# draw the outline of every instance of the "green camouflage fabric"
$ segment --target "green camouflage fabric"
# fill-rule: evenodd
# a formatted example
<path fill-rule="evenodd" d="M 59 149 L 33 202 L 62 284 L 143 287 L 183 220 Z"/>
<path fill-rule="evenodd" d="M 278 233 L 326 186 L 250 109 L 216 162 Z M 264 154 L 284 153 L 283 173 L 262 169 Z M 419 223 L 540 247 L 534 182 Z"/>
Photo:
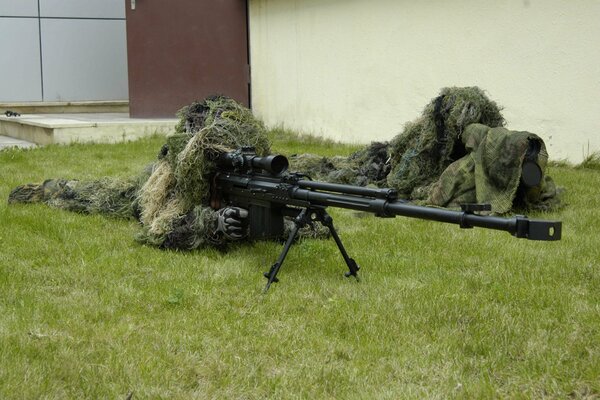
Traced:
<path fill-rule="evenodd" d="M 540 137 L 532 133 L 523 131 L 513 131 L 500 127 L 493 128 L 480 124 L 467 125 L 461 139 L 469 154 L 448 166 L 431 188 L 426 203 L 443 207 L 457 207 L 465 203 L 486 203 L 492 205 L 492 213 L 501 214 L 506 213 L 514 209 L 538 209 L 545 210 L 557 207 L 560 201 L 556 187 L 550 177 L 545 174 L 548 156 L 544 142 Z M 540 150 L 531 156 L 544 173 L 540 185 L 529 188 L 521 183 L 522 165 L 525 158 L 532 147 Z"/>

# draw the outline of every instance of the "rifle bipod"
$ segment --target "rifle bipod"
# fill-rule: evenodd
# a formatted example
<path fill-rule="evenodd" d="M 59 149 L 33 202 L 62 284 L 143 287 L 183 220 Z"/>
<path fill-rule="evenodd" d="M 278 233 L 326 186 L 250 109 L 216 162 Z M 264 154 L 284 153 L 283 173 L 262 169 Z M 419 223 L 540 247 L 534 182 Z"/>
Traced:
<path fill-rule="evenodd" d="M 333 218 L 328 214 L 324 208 L 316 207 L 309 207 L 301 210 L 294 220 L 294 225 L 284 246 L 276 262 L 271 267 L 269 271 L 263 274 L 268 280 L 264 292 L 267 292 L 273 282 L 279 282 L 277 275 L 291 247 L 295 240 L 299 230 L 315 221 L 320 222 L 327 227 L 345 261 L 349 269 L 345 274 L 346 277 L 354 276 L 359 281 L 357 273 L 360 268 L 355 261 L 348 254 L 333 224 Z"/>

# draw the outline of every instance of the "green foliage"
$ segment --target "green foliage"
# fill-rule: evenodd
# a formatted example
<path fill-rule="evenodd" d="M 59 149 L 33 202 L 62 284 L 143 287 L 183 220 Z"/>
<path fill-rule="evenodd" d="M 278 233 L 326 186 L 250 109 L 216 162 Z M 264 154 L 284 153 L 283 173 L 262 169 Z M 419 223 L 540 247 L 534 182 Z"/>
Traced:
<path fill-rule="evenodd" d="M 339 210 L 331 211 L 349 253 L 361 266 L 361 283 L 343 278 L 344 264 L 332 241 L 304 240 L 293 247 L 279 275 L 281 281 L 265 296 L 261 291 L 266 281 L 261 274 L 271 266 L 282 244 L 266 242 L 236 246 L 227 253 L 210 250 L 187 252 L 162 251 L 131 240 L 137 227 L 134 222 L 94 215 L 86 216 L 37 205 L 6 205 L 9 190 L 22 182 L 39 181 L 50 175 L 93 180 L 105 176 L 132 177 L 154 158 L 165 138 L 153 138 L 119 145 L 50 146 L 29 151 L 13 150 L 0 152 L 0 302 L 0 398 L 124 398 L 133 391 L 133 398 L 392 398 L 597 398 L 600 394 L 600 240 L 597 229 L 600 224 L 599 172 L 551 165 L 549 171 L 558 185 L 567 186 L 563 211 L 533 216 L 564 220 L 563 241 L 553 243 L 516 240 L 504 233 L 478 229 L 462 230 L 455 226 L 405 218 L 385 219 Z M 273 151 L 285 154 L 310 152 L 327 156 L 335 155 L 336 145 L 298 142 L 280 137 L 273 139 Z M 340 155 L 353 153 L 353 146 L 340 146 Z"/>

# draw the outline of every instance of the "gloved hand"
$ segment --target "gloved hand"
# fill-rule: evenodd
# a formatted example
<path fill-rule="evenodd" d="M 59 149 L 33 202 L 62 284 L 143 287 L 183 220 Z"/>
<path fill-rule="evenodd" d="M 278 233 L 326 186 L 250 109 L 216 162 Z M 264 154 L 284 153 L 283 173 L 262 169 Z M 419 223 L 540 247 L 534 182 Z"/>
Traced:
<path fill-rule="evenodd" d="M 217 221 L 217 228 L 216 233 L 221 235 L 228 239 L 233 241 L 243 239 L 246 235 L 243 225 L 243 221 L 248 215 L 248 211 L 245 209 L 237 207 L 225 207 L 217 211 L 218 218 Z"/>

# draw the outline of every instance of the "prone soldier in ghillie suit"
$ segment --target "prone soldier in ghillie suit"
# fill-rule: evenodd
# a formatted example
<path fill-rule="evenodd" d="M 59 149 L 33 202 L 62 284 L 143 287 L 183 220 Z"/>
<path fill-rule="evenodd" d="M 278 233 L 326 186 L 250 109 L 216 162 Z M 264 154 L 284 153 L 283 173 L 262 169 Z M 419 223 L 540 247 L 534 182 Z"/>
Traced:
<path fill-rule="evenodd" d="M 537 135 L 527 132 L 516 132 L 503 128 L 505 121 L 501 113 L 501 108 L 478 87 L 453 87 L 442 89 L 440 94 L 427 105 L 419 118 L 406 124 L 404 130 L 389 142 L 381 143 L 375 142 L 348 157 L 325 158 L 308 154 L 298 155 L 291 158 L 294 169 L 305 171 L 315 178 L 331 182 L 396 188 L 401 197 L 422 204 L 446 207 L 458 207 L 462 203 L 489 203 L 496 214 L 508 213 L 512 208 L 522 208 L 547 210 L 560 206 L 559 193 L 550 177 L 544 174 L 548 158 L 543 140 Z M 533 175 L 528 179 L 523 179 L 524 168 Z"/>
<path fill-rule="evenodd" d="M 187 106 L 178 113 L 180 121 L 175 130 L 175 134 L 167 138 L 166 143 L 160 150 L 157 161 L 147 168 L 140 176 L 126 180 L 106 178 L 93 181 L 54 179 L 47 180 L 41 184 L 30 184 L 17 187 L 9 194 L 9 203 L 23 203 L 42 202 L 54 207 L 89 214 L 97 213 L 139 220 L 142 228 L 136 238 L 139 242 L 159 247 L 186 250 L 207 246 L 220 246 L 245 237 L 241 222 L 247 215 L 247 210 L 231 207 L 215 210 L 209 206 L 209 181 L 215 170 L 214 160 L 219 153 L 231 151 L 247 146 L 254 147 L 258 155 L 264 156 L 270 154 L 270 145 L 264 125 L 252 115 L 251 111 L 231 99 L 220 96 L 214 96 Z M 315 228 L 303 231 L 303 236 L 318 237 L 323 230 Z"/>

